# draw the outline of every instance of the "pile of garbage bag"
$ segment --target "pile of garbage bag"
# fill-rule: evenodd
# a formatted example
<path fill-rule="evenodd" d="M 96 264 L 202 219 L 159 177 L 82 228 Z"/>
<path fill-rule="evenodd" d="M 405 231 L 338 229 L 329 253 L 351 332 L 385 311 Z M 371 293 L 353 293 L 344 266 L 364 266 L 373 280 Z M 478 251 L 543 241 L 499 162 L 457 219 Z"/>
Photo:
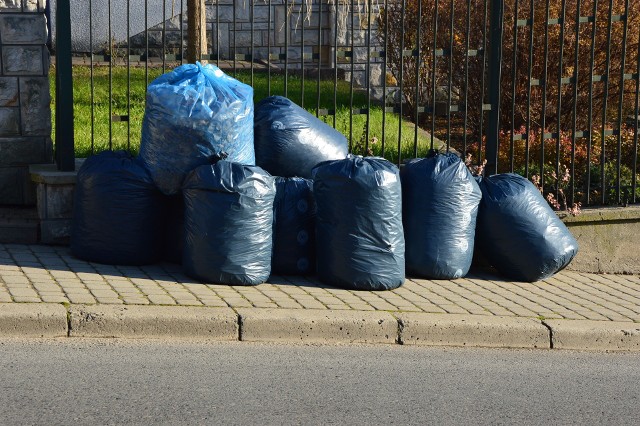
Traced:
<path fill-rule="evenodd" d="M 254 112 L 252 88 L 228 76 L 214 66 L 197 64 L 180 66 L 149 85 L 139 158 L 124 152 L 106 151 L 88 158 L 78 172 L 70 249 L 75 256 L 89 261 L 109 264 L 140 265 L 163 261 L 180 262 L 185 273 L 201 281 L 234 285 L 255 285 L 266 282 L 271 275 L 316 275 L 327 285 L 356 290 L 389 290 L 403 285 L 407 273 L 411 278 L 456 279 L 467 275 L 472 265 L 474 250 L 503 276 L 518 281 L 534 281 L 546 278 L 566 267 L 578 252 L 578 243 L 532 182 L 514 173 L 475 178 L 456 153 L 438 154 L 406 162 L 400 169 L 385 159 L 348 154 L 346 137 L 286 98 L 272 95 L 257 104 Z"/>

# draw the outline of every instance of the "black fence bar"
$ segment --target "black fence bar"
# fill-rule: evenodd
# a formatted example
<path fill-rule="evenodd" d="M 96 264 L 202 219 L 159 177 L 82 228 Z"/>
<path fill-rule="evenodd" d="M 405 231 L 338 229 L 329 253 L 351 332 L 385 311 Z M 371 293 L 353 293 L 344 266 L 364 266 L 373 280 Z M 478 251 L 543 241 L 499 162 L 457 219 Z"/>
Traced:
<path fill-rule="evenodd" d="M 573 84 L 573 104 L 571 144 L 570 182 L 569 203 L 572 205 L 575 201 L 575 181 L 576 177 L 575 158 L 575 152 L 577 144 L 577 138 L 576 134 L 577 130 L 577 124 L 578 112 L 577 108 L 578 102 L 577 102 L 579 93 L 578 90 L 580 40 L 580 34 L 581 24 L 580 19 L 582 10 L 581 8 L 582 2 L 578 1 L 576 6 L 575 25 L 575 31 L 574 35 L 575 39 L 574 46 L 574 54 L 575 56 L 573 66 L 574 67 L 573 74 L 574 83 Z"/>
<path fill-rule="evenodd" d="M 387 53 L 388 49 L 389 31 L 389 19 L 388 0 L 384 0 L 384 32 L 383 36 L 384 40 L 383 49 L 385 53 L 383 60 L 382 75 L 383 80 L 382 84 L 383 108 L 382 114 L 381 149 L 382 156 L 385 156 L 386 150 L 386 126 L 387 110 L 386 112 L 388 91 L 387 83 L 388 65 L 387 59 L 388 57 Z"/>
<path fill-rule="evenodd" d="M 513 23 L 513 42 L 512 67 L 512 91 L 511 114 L 511 129 L 509 141 L 510 162 L 509 167 L 509 171 L 513 173 L 515 166 L 514 162 L 515 126 L 516 97 L 517 93 L 517 77 L 518 63 L 517 59 L 518 49 L 518 43 L 519 27 L 518 23 L 519 9 L 519 0 L 515 0 Z"/>
<path fill-rule="evenodd" d="M 307 9 L 306 11 L 307 2 L 303 2 L 301 6 L 301 27 L 300 50 L 300 61 L 301 81 L 300 102 L 300 106 L 304 109 L 305 98 L 304 100 L 305 94 L 305 32 L 304 27 Z"/>
<path fill-rule="evenodd" d="M 478 157 L 477 162 L 480 166 L 483 162 L 483 145 L 482 132 L 484 128 L 484 113 L 486 81 L 487 54 L 484 54 L 487 50 L 487 40 L 489 24 L 489 15 L 488 0 L 484 0 L 483 15 L 483 25 L 484 29 L 482 39 L 482 48 L 483 56 L 482 54 L 481 81 L 480 101 L 479 110 L 479 122 L 477 139 L 478 147 Z"/>
<path fill-rule="evenodd" d="M 638 156 L 639 152 L 638 148 L 639 136 L 640 114 L 640 40 L 639 40 L 637 49 L 636 62 L 636 76 L 635 80 L 636 84 L 634 113 L 632 117 L 634 130 L 633 146 L 632 175 L 632 191 L 631 202 L 635 204 L 638 200 L 636 193 L 638 186 L 637 175 L 639 170 L 638 167 Z"/>
<path fill-rule="evenodd" d="M 316 117 L 319 117 L 321 106 L 321 85 L 322 58 L 322 43 L 323 39 L 322 34 L 322 25 L 321 25 L 323 17 L 323 5 L 321 1 L 318 5 L 318 14 L 317 37 L 318 40 L 317 45 L 317 63 L 316 100 L 316 112 L 315 110 Z"/>
<path fill-rule="evenodd" d="M 624 93 L 625 77 L 626 55 L 626 43 L 623 43 L 622 48 L 620 71 L 618 109 L 617 113 L 618 117 L 617 127 L 618 131 L 617 144 L 617 159 L 616 163 L 617 169 L 616 194 L 616 203 L 621 205 L 622 199 L 621 187 L 622 173 L 622 141 L 623 109 Z M 629 5 L 629 0 L 625 0 L 624 8 L 623 29 L 623 40 L 627 40 Z"/>
<path fill-rule="evenodd" d="M 469 2 L 467 6 L 465 33 L 465 46 L 464 53 L 465 57 L 464 62 L 464 85 L 463 89 L 464 93 L 463 102 L 464 113 L 463 120 L 463 152 L 465 156 L 467 156 L 468 140 L 468 132 L 469 122 L 468 117 L 469 109 L 468 105 L 469 89 L 469 62 L 470 54 L 469 56 L 471 32 L 471 6 Z"/>
<path fill-rule="evenodd" d="M 591 65 L 589 73 L 589 95 L 588 118 L 588 127 L 590 132 L 593 132 L 594 125 L 593 122 L 593 100 L 594 78 L 594 67 Z M 592 13 L 593 19 L 592 28 L 590 56 L 590 63 L 594 65 L 595 59 L 595 49 L 597 25 L 597 20 L 598 0 L 593 0 Z M 590 205 L 591 193 L 591 167 L 588 167 L 586 172 L 585 193 L 585 203 Z M 592 164 L 592 139 L 590 136 L 587 141 L 587 164 Z"/>
<path fill-rule="evenodd" d="M 74 138 L 73 92 L 72 71 L 71 42 L 70 7 L 70 0 L 58 0 L 56 7 L 56 50 L 57 54 L 56 61 L 56 147 L 55 155 L 57 166 L 60 171 L 73 171 L 75 167 Z"/>
<path fill-rule="evenodd" d="M 355 5 L 355 0 L 351 0 L 351 23 L 350 46 L 350 51 L 351 55 L 350 60 L 350 78 L 349 101 L 349 111 L 353 111 L 354 89 L 355 53 L 355 18 L 356 14 Z M 353 151 L 353 113 L 349 113 L 349 152 Z"/>
<path fill-rule="evenodd" d="M 437 85 L 436 75 L 437 65 L 437 40 L 438 28 L 439 6 L 439 1 L 435 0 L 435 4 L 432 28 L 433 34 L 431 79 L 432 83 L 431 94 L 431 122 L 430 149 L 433 149 L 434 143 L 436 124 L 436 107 Z"/>
<path fill-rule="evenodd" d="M 131 114 L 131 62 L 130 64 L 131 56 L 131 48 L 130 43 L 127 43 L 127 56 L 126 60 L 127 74 L 127 150 L 131 151 L 131 122 L 129 118 Z M 127 27 L 126 32 L 128 41 L 131 37 L 130 32 L 131 25 L 130 18 L 131 13 L 130 8 L 130 2 L 127 2 L 126 19 Z"/>
<path fill-rule="evenodd" d="M 366 44 L 367 54 L 366 77 L 366 88 L 367 100 L 366 98 L 367 105 L 366 122 L 364 131 L 365 135 L 365 155 L 369 153 L 370 145 L 370 134 L 371 112 L 371 39 L 371 31 L 373 7 L 372 0 L 368 0 L 367 7 L 367 27 Z"/>
<path fill-rule="evenodd" d="M 452 117 L 453 81 L 453 70 L 454 48 L 455 14 L 455 5 L 453 0 L 450 1 L 450 19 L 449 26 L 450 24 L 449 35 L 449 74 L 447 82 L 447 122 L 446 138 L 447 144 L 447 151 L 450 147 L 452 124 Z M 429 149 L 434 150 L 433 145 Z"/>
<path fill-rule="evenodd" d="M 526 131 L 525 152 L 525 170 L 524 174 L 528 179 L 530 176 L 530 139 L 532 139 L 528 136 L 532 134 L 531 110 L 532 88 L 533 73 L 534 43 L 535 8 L 535 0 L 530 0 L 530 8 L 529 13 L 530 17 L 529 30 L 529 47 L 528 64 L 527 93 Z"/>
<path fill-rule="evenodd" d="M 607 30 L 606 53 L 605 71 L 602 75 L 606 77 L 603 82 L 604 86 L 604 101 L 601 116 L 601 145 L 600 168 L 600 192 L 601 190 L 600 199 L 601 203 L 605 204 L 607 197 L 607 182 L 608 180 L 606 174 L 606 146 L 607 114 L 610 74 L 611 48 L 611 37 L 612 27 L 613 7 L 614 5 L 613 0 L 610 0 L 608 13 L 609 17 L 607 25 Z"/>
<path fill-rule="evenodd" d="M 92 155 L 95 151 L 95 107 L 94 109 L 95 101 L 94 78 L 93 55 L 94 51 L 93 38 L 93 12 L 92 8 L 93 0 L 89 0 L 89 39 L 90 53 L 89 57 L 90 63 L 90 93 L 91 115 L 90 131 L 91 137 L 91 144 L 90 146 Z"/>
<path fill-rule="evenodd" d="M 113 123 L 111 118 L 113 115 L 113 63 L 114 49 L 112 31 L 112 0 L 108 0 L 108 48 L 107 46 L 109 61 L 108 67 L 109 73 L 109 85 L 108 89 L 109 103 L 108 115 L 109 125 L 109 136 L 108 145 L 110 150 L 113 149 Z M 165 42 L 163 37 L 163 47 Z M 163 69 L 164 71 L 164 64 Z"/>
<path fill-rule="evenodd" d="M 558 80 L 556 122 L 558 136 L 556 139 L 556 155 L 555 174 L 556 172 L 555 187 L 556 199 L 560 199 L 560 194 L 562 178 L 561 171 L 561 137 L 562 107 L 562 91 L 564 66 L 563 68 L 564 50 L 565 22 L 566 16 L 566 0 L 561 0 L 561 9 L 559 21 L 560 30 L 559 41 L 559 45 Z"/>
<path fill-rule="evenodd" d="M 404 96 L 404 58 L 403 53 L 405 49 L 405 44 L 404 37 L 401 37 L 400 53 L 399 70 L 399 89 L 400 96 L 399 105 L 399 109 L 398 113 L 399 117 L 403 117 L 403 101 L 402 97 Z M 397 153 L 397 161 L 398 165 L 402 165 L 402 147 L 401 143 L 402 139 L 402 120 L 399 120 L 398 130 Z M 402 0 L 402 7 L 401 12 L 402 22 L 406 22 L 405 21 L 406 0 Z M 419 16 L 418 19 L 422 19 Z"/>

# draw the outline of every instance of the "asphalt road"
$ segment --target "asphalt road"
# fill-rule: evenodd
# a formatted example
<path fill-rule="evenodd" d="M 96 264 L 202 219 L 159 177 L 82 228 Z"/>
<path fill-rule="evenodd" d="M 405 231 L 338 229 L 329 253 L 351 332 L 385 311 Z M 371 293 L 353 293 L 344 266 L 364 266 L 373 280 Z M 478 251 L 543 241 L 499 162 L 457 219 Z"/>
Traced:
<path fill-rule="evenodd" d="M 60 341 L 0 341 L 0 425 L 47 424 L 209 424 L 599 424 L 638 424 L 640 417 L 640 354 L 618 353 L 588 353 L 541 350 L 527 351 L 423 348 L 395 346 L 304 346 L 204 343 L 64 339 Z"/>

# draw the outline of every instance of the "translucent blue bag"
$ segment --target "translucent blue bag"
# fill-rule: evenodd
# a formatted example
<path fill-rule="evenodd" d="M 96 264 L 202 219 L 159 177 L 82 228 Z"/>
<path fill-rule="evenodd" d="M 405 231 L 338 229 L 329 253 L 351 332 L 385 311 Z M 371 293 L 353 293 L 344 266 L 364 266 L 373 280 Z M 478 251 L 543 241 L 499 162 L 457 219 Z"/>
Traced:
<path fill-rule="evenodd" d="M 185 64 L 159 77 L 150 84 L 147 90 L 146 106 L 142 129 L 140 157 L 159 189 L 167 195 L 177 194 L 187 173 L 198 166 L 212 163 L 213 157 L 222 152 L 226 152 L 228 161 L 250 165 L 256 164 L 253 141 L 253 121 L 254 109 L 252 88 L 228 76 L 214 65 Z"/>

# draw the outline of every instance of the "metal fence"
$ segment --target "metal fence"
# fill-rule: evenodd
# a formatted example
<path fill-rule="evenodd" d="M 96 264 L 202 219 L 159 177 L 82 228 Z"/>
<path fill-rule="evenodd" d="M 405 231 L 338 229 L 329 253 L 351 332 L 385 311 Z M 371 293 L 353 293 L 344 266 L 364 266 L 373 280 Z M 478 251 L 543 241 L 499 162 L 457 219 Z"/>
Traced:
<path fill-rule="evenodd" d="M 640 8 L 626 0 L 440 0 L 259 0 L 219 0 L 207 3 L 207 53 L 201 57 L 254 87 L 257 98 L 273 94 L 287 96 L 346 134 L 353 153 L 383 156 L 399 164 L 408 158 L 427 155 L 430 150 L 456 150 L 473 167 L 484 167 L 485 173 L 515 172 L 537 181 L 542 190 L 569 206 L 579 202 L 584 206 L 638 203 L 639 197 L 638 141 L 640 78 Z M 68 1 L 56 1 L 57 117 L 57 141 L 58 165 L 72 164 L 73 146 L 69 147 L 73 102 L 76 108 L 75 151 L 89 152 L 116 147 L 136 150 L 144 107 L 144 90 L 150 79 L 184 62 L 186 47 L 186 0 L 144 0 L 90 0 L 74 16 Z M 71 40 L 70 34 L 85 34 L 83 39 Z M 75 89 L 74 102 L 69 101 L 71 88 Z M 71 23 L 84 27 L 71 32 Z M 96 10 L 100 10 L 100 25 L 96 24 Z"/>

